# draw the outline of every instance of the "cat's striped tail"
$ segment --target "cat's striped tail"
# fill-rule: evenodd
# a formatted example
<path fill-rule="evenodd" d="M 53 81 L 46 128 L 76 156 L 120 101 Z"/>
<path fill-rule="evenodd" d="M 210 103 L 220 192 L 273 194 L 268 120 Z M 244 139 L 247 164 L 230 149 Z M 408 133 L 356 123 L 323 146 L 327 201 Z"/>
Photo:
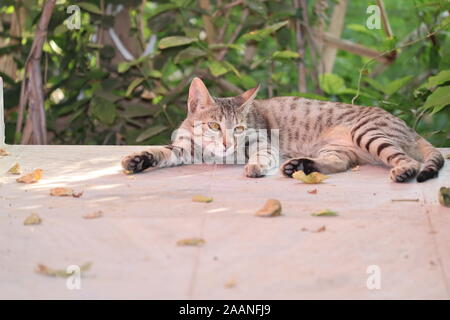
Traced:
<path fill-rule="evenodd" d="M 417 176 L 417 182 L 423 182 L 429 179 L 433 178 L 437 176 L 439 171 L 444 165 L 444 158 L 441 153 L 428 142 L 423 138 L 421 136 L 417 142 L 418 148 L 423 157 L 423 161 L 424 165 L 422 169 Z"/>

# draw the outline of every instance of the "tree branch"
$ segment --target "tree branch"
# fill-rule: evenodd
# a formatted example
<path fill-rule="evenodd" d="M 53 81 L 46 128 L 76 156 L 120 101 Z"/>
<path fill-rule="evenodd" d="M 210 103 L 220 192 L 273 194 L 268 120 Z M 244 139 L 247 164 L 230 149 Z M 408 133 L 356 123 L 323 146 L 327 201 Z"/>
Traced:
<path fill-rule="evenodd" d="M 46 38 L 48 25 L 52 15 L 56 0 L 47 0 L 44 5 L 40 19 L 35 33 L 35 37 L 28 57 L 25 64 L 25 76 L 22 85 L 19 106 L 19 115 L 16 127 L 16 137 L 21 133 L 24 111 L 28 103 L 28 110 L 27 121 L 21 143 L 26 144 L 32 143 L 37 144 L 47 144 L 46 122 L 44 104 L 42 77 L 40 66 L 40 62 L 42 54 L 42 48 Z"/>

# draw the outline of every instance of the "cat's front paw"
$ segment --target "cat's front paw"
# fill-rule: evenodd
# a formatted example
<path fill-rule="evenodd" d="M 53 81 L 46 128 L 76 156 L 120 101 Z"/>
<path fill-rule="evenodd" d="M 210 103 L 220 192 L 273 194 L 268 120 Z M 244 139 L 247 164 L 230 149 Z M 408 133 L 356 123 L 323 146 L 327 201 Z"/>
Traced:
<path fill-rule="evenodd" d="M 245 170 L 245 174 L 247 177 L 254 178 L 262 177 L 266 175 L 266 171 L 264 167 L 262 165 L 258 164 L 247 164 L 244 169 Z"/>
<path fill-rule="evenodd" d="M 282 174 L 288 177 L 292 177 L 293 173 L 297 171 L 302 171 L 306 174 L 310 174 L 312 172 L 320 172 L 320 171 L 317 167 L 315 162 L 313 160 L 306 158 L 294 158 L 287 161 L 280 167 Z"/>
<path fill-rule="evenodd" d="M 150 167 L 154 167 L 156 165 L 156 161 L 154 157 L 150 152 L 144 151 L 145 152 L 136 153 L 125 157 L 122 161 L 122 166 L 125 170 L 130 172 L 135 173 L 141 172 Z"/>

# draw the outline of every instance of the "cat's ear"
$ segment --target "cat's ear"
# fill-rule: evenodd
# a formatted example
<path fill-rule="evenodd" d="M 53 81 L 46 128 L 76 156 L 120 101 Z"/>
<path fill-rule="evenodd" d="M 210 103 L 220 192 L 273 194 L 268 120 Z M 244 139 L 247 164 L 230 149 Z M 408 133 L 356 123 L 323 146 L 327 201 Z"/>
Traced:
<path fill-rule="evenodd" d="M 188 110 L 191 114 L 199 110 L 205 110 L 211 105 L 213 101 L 205 85 L 201 79 L 196 76 L 192 81 L 189 89 L 188 106 Z"/>
<path fill-rule="evenodd" d="M 241 105 L 237 108 L 241 111 L 248 111 L 249 107 L 252 103 L 256 96 L 260 88 L 260 87 L 259 83 L 258 86 L 252 89 L 250 89 L 246 91 L 240 95 L 236 97 L 238 102 Z"/>

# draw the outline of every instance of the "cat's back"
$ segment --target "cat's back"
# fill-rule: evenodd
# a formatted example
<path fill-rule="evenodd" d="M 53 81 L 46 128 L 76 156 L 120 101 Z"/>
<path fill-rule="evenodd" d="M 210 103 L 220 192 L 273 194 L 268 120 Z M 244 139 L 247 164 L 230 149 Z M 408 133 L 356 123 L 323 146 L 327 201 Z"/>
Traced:
<path fill-rule="evenodd" d="M 258 113 L 262 114 L 270 123 L 272 127 L 281 127 L 299 124 L 318 122 L 323 122 L 328 126 L 354 122 L 357 119 L 366 111 L 370 108 L 374 111 L 379 108 L 364 107 L 345 103 L 310 99 L 301 97 L 289 96 L 277 97 L 261 100 L 255 100 L 254 105 Z"/>

